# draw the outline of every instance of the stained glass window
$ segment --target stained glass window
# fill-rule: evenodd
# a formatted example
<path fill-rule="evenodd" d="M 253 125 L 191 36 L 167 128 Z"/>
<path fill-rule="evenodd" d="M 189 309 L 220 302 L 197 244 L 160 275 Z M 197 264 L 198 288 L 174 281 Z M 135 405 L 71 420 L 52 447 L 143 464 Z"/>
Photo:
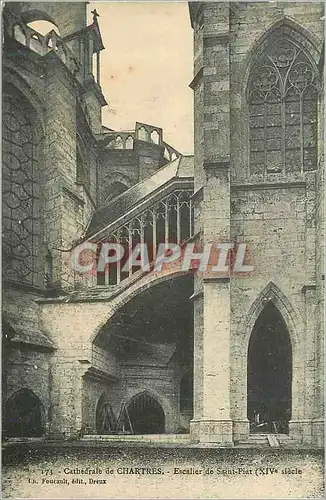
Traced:
<path fill-rule="evenodd" d="M 249 81 L 249 95 L 250 158 L 251 174 L 268 172 L 272 173 L 311 170 L 316 168 L 317 120 L 317 76 L 313 66 L 306 54 L 291 40 L 280 34 L 268 42 L 266 48 L 252 69 Z"/>
<path fill-rule="evenodd" d="M 39 233 L 38 192 L 38 186 L 36 173 L 37 159 L 37 140 L 31 120 L 31 113 L 24 108 L 22 100 L 6 94 L 3 98 L 3 133 L 2 166 L 3 200 L 2 204 L 3 216 L 2 222 L 3 226 L 3 278 L 17 281 L 21 281 L 31 284 L 35 284 L 35 273 L 38 259 L 37 250 Z"/>

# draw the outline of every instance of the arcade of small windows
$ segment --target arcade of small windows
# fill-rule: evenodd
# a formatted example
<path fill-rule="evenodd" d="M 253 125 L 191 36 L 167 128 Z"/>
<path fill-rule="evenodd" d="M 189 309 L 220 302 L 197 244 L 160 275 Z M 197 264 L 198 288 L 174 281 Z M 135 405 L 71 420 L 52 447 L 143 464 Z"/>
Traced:
<path fill-rule="evenodd" d="M 250 130 L 250 159 L 251 173 L 255 174 L 264 173 L 286 173 L 316 169 L 317 155 L 317 117 L 318 87 L 316 70 L 306 54 L 294 42 L 280 34 L 275 38 L 268 40 L 267 47 L 252 69 L 250 74 L 248 91 Z"/>

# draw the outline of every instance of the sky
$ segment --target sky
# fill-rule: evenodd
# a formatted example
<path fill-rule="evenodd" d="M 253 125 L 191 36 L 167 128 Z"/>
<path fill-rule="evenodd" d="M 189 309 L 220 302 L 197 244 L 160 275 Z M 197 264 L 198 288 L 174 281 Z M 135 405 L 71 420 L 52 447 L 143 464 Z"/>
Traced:
<path fill-rule="evenodd" d="M 134 130 L 136 120 L 163 128 L 164 140 L 183 154 L 193 153 L 193 91 L 188 87 L 193 77 L 193 37 L 187 2 L 156 2 L 91 2 L 88 6 L 90 23 L 93 17 L 89 12 L 95 8 L 100 15 L 98 19 L 105 49 L 101 54 L 101 85 L 108 104 L 103 110 L 103 125 L 116 130 Z"/>

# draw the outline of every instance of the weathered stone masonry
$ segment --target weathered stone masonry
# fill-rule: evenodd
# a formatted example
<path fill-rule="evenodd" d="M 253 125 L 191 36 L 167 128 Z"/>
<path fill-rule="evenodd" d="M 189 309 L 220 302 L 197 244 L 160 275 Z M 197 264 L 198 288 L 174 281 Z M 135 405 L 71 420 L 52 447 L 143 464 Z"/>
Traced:
<path fill-rule="evenodd" d="M 190 2 L 190 15 L 194 36 L 194 78 L 190 85 L 194 93 L 194 157 L 185 157 L 165 142 L 161 127 L 136 122 L 134 131 L 117 132 L 101 125 L 101 108 L 106 105 L 98 70 L 104 48 L 96 15 L 88 26 L 84 3 L 7 3 L 4 10 L 4 137 L 3 144 L 4 212 L 3 355 L 4 432 L 11 435 L 34 435 L 70 437 L 121 431 L 124 407 L 128 409 L 139 432 L 189 432 L 192 440 L 230 446 L 253 433 L 252 407 L 303 444 L 323 445 L 323 297 L 324 285 L 323 46 L 323 7 L 322 3 Z M 80 276 L 71 268 L 70 251 L 81 241 L 97 242 L 113 236 L 132 246 L 142 240 L 153 246 L 168 239 L 180 242 L 189 238 L 201 245 L 214 242 L 246 243 L 254 271 L 247 275 L 233 275 L 231 271 L 219 278 L 132 273 Z M 253 379 L 248 350 L 254 353 L 253 334 L 264 317 L 269 318 L 259 334 L 267 337 L 266 352 L 277 352 L 275 325 L 280 325 L 291 347 L 283 364 L 289 363 L 291 397 L 279 392 L 280 401 L 275 401 L 275 389 L 261 374 L 253 390 L 248 381 Z M 57 29 L 43 36 L 27 25 L 34 20 L 47 20 Z M 23 248 L 27 258 L 23 262 L 17 257 Z M 19 102 L 20 112 L 15 111 L 14 101 Z"/>

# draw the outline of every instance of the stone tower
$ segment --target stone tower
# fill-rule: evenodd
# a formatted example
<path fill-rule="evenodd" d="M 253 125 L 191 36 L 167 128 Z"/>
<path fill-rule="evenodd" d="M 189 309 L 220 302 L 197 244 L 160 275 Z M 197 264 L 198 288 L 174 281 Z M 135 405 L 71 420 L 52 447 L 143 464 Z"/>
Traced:
<path fill-rule="evenodd" d="M 241 241 L 246 243 L 255 270 L 247 275 L 233 274 L 196 280 L 193 300 L 195 316 L 194 418 L 191 424 L 191 433 L 195 439 L 228 445 L 249 435 L 249 413 L 264 413 L 273 399 L 272 388 L 266 388 L 254 360 L 254 331 L 261 320 L 263 329 L 270 331 L 267 343 L 277 334 L 269 325 L 279 316 L 289 340 L 288 379 L 287 411 L 290 436 L 302 438 L 305 442 L 321 442 L 323 406 L 321 389 L 323 376 L 321 359 L 323 348 L 322 306 L 323 272 L 320 266 L 324 249 L 321 240 L 323 221 L 321 205 L 323 179 L 323 115 L 322 84 L 323 4 L 195 2 L 190 4 L 191 21 L 194 32 L 194 78 L 191 84 L 194 94 L 195 141 L 194 170 L 195 234 L 200 233 L 201 243 L 229 242 L 236 247 Z M 270 391 L 270 398 L 264 409 L 258 407 L 266 391 Z"/>

